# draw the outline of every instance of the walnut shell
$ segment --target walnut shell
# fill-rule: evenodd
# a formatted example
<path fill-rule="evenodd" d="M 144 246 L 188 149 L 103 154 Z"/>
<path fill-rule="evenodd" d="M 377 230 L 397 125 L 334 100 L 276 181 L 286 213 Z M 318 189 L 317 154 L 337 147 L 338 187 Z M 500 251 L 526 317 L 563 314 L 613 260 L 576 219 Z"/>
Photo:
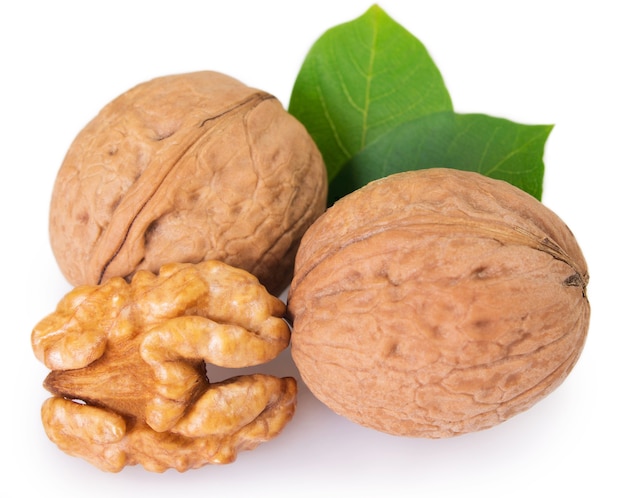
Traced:
<path fill-rule="evenodd" d="M 303 126 L 285 110 L 275 97 L 217 72 L 202 71 L 157 78 L 134 87 L 111 102 L 80 132 L 70 147 L 58 173 L 52 195 L 49 225 L 53 252 L 64 275 L 72 285 L 95 285 L 115 276 L 129 278 L 140 268 L 155 272 L 164 264 L 172 262 L 198 262 L 215 258 L 253 273 L 273 294 L 282 291 L 291 279 L 295 255 L 302 233 L 326 208 L 327 178 L 321 154 Z"/>
<path fill-rule="evenodd" d="M 433 169 L 396 174 L 372 183 L 340 200 L 314 223 L 301 240 L 287 306 L 293 323 L 292 355 L 306 385 L 326 406 L 355 422 L 391 434 L 435 438 L 446 437 L 489 428 L 532 406 L 562 383 L 580 356 L 589 326 L 590 308 L 586 293 L 588 274 L 584 257 L 571 231 L 556 215 L 536 199 L 509 184 L 473 173 L 446 169 Z"/>

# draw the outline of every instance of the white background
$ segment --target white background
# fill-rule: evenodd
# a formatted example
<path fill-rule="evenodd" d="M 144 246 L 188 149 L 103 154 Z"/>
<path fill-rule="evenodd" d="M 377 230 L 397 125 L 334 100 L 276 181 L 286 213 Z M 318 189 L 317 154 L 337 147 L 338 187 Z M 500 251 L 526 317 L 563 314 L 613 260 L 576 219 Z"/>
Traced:
<path fill-rule="evenodd" d="M 446 440 L 425 440 L 394 437 L 362 428 L 328 411 L 300 382 L 299 405 L 295 417 L 278 438 L 240 456 L 235 463 L 180 473 L 153 474 L 135 466 L 110 475 L 63 453 L 45 438 L 38 411 L 47 394 L 40 385 L 48 370 L 35 359 L 30 348 L 30 331 L 70 288 L 61 275 L 49 247 L 47 229 L 48 205 L 55 174 L 75 134 L 110 100 L 139 82 L 161 75 L 206 69 L 222 71 L 276 95 L 286 107 L 295 77 L 310 46 L 326 29 L 362 15 L 371 4 L 371 0 L 261 1 L 73 1 L 3 2 L 0 8 L 0 193 L 2 342 L 0 360 L 2 390 L 0 496 L 90 497 L 271 496 L 467 496 L 625 496 L 624 356 L 626 349 L 623 230 L 625 213 L 623 176 L 626 105 L 624 67 L 625 38 L 619 1 L 431 1 L 381 0 L 380 7 L 425 43 L 444 76 L 457 111 L 486 113 L 525 123 L 556 124 L 547 144 L 543 202 L 560 215 L 576 235 L 590 266 L 591 327 L 582 357 L 562 387 L 530 410 L 490 430 Z M 298 376 L 287 351 L 265 371 Z"/>

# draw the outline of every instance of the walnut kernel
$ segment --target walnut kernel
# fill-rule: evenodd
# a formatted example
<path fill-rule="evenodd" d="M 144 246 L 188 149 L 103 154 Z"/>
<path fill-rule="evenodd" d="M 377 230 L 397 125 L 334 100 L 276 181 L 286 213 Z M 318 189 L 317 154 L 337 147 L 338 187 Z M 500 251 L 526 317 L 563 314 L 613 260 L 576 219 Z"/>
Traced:
<path fill-rule="evenodd" d="M 241 367 L 259 365 L 276 357 L 289 344 L 290 330 L 284 319 L 285 304 L 271 294 L 250 273 L 216 261 L 206 261 L 196 265 L 180 263 L 165 264 L 158 275 L 142 270 L 137 272 L 130 283 L 117 276 L 100 285 L 77 287 L 61 300 L 56 310 L 37 324 L 31 338 L 34 353 L 51 371 L 43 384 L 54 396 L 45 402 L 42 411 L 43 424 L 49 438 L 68 454 L 82 457 L 105 471 L 117 472 L 127 465 L 140 464 L 149 470 L 159 472 L 172 468 L 183 471 L 210 463 L 227 463 L 234 460 L 238 451 L 251 448 L 278 435 L 294 413 L 297 387 L 294 379 L 258 374 L 236 376 L 222 382 L 210 383 L 206 375 L 206 362 L 225 367 Z"/>

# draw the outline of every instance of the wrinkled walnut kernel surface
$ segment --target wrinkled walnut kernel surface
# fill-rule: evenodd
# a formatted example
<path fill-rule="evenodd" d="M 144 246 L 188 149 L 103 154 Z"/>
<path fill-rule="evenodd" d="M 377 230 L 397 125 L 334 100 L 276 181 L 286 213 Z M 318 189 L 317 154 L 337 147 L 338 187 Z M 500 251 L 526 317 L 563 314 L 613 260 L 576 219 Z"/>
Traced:
<path fill-rule="evenodd" d="M 289 344 L 290 330 L 284 319 L 285 304 L 271 294 L 250 273 L 216 261 L 207 261 L 196 265 L 177 263 L 164 265 L 158 275 L 145 271 L 137 272 L 130 283 L 118 276 L 101 285 L 77 287 L 61 300 L 56 310 L 38 323 L 32 334 L 32 346 L 36 357 L 52 370 L 45 381 L 45 386 L 54 396 L 45 402 L 42 411 L 43 425 L 50 439 L 68 454 L 84 458 L 103 470 L 117 472 L 127 465 L 141 464 L 148 470 L 161 472 L 170 467 L 182 471 L 211 463 L 227 463 L 234 460 L 238 451 L 251 448 L 278 435 L 294 413 L 297 387 L 294 379 L 261 374 L 243 375 L 212 384 L 206 376 L 205 362 L 225 367 L 242 367 L 260 365 L 276 357 Z"/>
<path fill-rule="evenodd" d="M 293 320 L 292 355 L 305 383 L 322 402 L 353 421 L 388 433 L 435 438 L 452 436 L 493 426 L 532 406 L 563 382 L 581 353 L 589 323 L 590 310 L 586 292 L 588 276 L 585 260 L 573 234 L 556 215 L 532 197 L 506 183 L 471 173 L 440 168 L 399 174 L 372 183 L 342 199 L 317 220 L 304 237 L 298 255 L 288 303 L 289 313 Z"/>

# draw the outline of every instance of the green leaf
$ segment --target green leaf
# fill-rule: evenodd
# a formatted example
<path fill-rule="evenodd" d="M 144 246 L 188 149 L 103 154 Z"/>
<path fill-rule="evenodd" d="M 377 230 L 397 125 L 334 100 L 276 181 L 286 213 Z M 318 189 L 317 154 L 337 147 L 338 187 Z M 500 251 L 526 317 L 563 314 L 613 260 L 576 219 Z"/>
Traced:
<path fill-rule="evenodd" d="M 398 172 L 435 167 L 445 167 L 478 172 L 490 177 L 505 180 L 541 200 L 544 169 L 543 154 L 546 141 L 553 127 L 549 125 L 526 125 L 481 114 L 456 114 L 449 111 L 430 115 L 401 124 L 378 139 L 352 158 L 329 185 L 329 204 L 373 180 Z"/>
<path fill-rule="evenodd" d="M 330 29 L 317 40 L 306 57 L 294 85 L 289 105 L 289 112 L 302 122 L 316 142 L 324 158 L 331 181 L 344 164 L 374 141 L 396 128 L 399 124 L 438 112 L 452 110 L 451 100 L 439 71 L 421 42 L 387 15 L 380 7 L 374 5 L 365 14 L 354 20 Z"/>
<path fill-rule="evenodd" d="M 319 38 L 306 57 L 293 88 L 288 111 L 303 123 L 319 147 L 326 163 L 329 181 L 329 204 L 373 180 L 401 171 L 434 167 L 444 167 L 474 171 L 509 182 L 541 200 L 544 170 L 543 155 L 546 141 L 552 129 L 552 125 L 523 125 L 507 120 L 479 114 L 454 114 L 449 94 L 439 71 L 421 42 L 391 18 L 375 4 L 361 17 L 330 29 Z"/>

